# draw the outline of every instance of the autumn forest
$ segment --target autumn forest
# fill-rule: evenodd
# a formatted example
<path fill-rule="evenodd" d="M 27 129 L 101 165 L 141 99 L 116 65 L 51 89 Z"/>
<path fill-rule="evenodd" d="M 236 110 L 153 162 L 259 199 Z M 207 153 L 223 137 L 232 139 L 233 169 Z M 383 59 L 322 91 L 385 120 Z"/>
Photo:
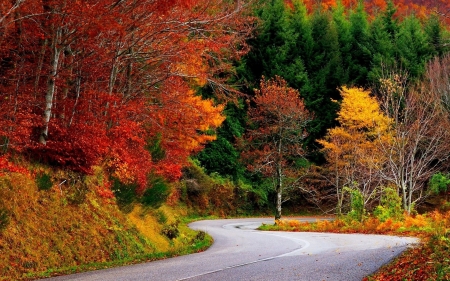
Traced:
<path fill-rule="evenodd" d="M 37 261 L 45 259 L 19 238 L 41 232 L 32 224 L 19 230 L 26 216 L 36 223 L 42 212 L 60 217 L 62 221 L 41 223 L 52 229 L 66 228 L 81 235 L 107 233 L 120 221 L 113 217 L 125 213 L 135 226 L 122 227 L 134 232 L 122 240 L 138 241 L 134 228 L 145 234 L 134 215 L 138 204 L 165 227 L 157 234 L 176 235 L 178 220 L 171 223 L 168 207 L 181 210 L 182 216 L 197 215 L 233 216 L 272 215 L 279 219 L 286 214 L 310 213 L 343 216 L 362 222 L 374 213 L 382 222 L 401 213 L 413 215 L 439 209 L 443 212 L 450 210 L 448 200 L 450 180 L 450 5 L 447 0 L 321 0 L 212 0 L 5 0 L 0 3 L 0 242 L 0 250 L 18 248 L 0 259 L 0 274 L 26 278 L 27 272 L 103 260 L 123 259 L 123 255 L 111 255 L 118 241 L 94 242 L 111 248 L 92 257 L 78 256 L 75 252 L 89 252 L 81 245 L 64 254 L 64 244 L 46 234 L 37 248 L 44 252 L 53 247 L 59 249 L 44 265 Z M 108 219 L 96 231 L 65 225 L 65 220 L 82 220 L 56 211 L 61 206 L 88 219 L 88 225 L 105 215 Z M 143 243 L 142 253 L 153 247 Z"/>

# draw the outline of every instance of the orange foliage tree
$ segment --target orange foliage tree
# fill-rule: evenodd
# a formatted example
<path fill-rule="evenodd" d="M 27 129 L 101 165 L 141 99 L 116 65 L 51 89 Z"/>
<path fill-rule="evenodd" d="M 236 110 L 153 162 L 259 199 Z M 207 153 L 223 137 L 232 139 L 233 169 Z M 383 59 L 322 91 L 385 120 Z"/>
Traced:
<path fill-rule="evenodd" d="M 286 82 L 280 77 L 276 77 L 267 81 L 263 79 L 253 101 L 255 106 L 250 108 L 249 115 L 253 126 L 246 134 L 246 138 L 249 144 L 244 156 L 250 164 L 248 164 L 248 168 L 253 171 L 258 172 L 272 180 L 274 189 L 276 193 L 276 210 L 275 219 L 281 219 L 282 203 L 290 199 L 287 192 L 290 188 L 297 187 L 301 187 L 299 180 L 300 168 L 295 166 L 295 160 L 304 157 L 305 153 L 302 147 L 303 142 L 307 134 L 304 128 L 312 118 L 311 114 L 306 109 L 298 91 L 292 88 L 288 87 Z"/>
<path fill-rule="evenodd" d="M 5 152 L 20 153 L 59 166 L 88 173 L 92 165 L 104 162 L 120 180 L 137 182 L 144 189 L 147 175 L 151 170 L 176 178 L 190 153 L 198 151 L 205 142 L 215 139 L 213 129 L 222 122 L 221 107 L 195 96 L 193 90 L 208 83 L 222 89 L 233 59 L 237 59 L 247 51 L 245 40 L 250 32 L 253 19 L 245 16 L 246 1 L 233 2 L 221 0 L 171 1 L 137 0 L 130 2 L 107 0 L 66 1 L 49 0 L 9 1 L 0 5 L 0 108 L 1 144 Z M 166 159 L 161 159 L 161 165 L 155 163 L 146 147 L 148 140 L 161 135 L 161 145 L 166 152 Z"/>

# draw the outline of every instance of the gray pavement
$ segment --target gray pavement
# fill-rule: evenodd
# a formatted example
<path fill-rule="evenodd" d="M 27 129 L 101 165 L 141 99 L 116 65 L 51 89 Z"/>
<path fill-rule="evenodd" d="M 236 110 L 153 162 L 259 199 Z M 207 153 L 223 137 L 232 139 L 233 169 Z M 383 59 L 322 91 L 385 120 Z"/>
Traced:
<path fill-rule="evenodd" d="M 109 269 L 83 273 L 47 279 L 52 281 L 73 280 L 83 281 L 108 280 L 120 281 L 129 280 L 143 280 L 166 281 L 187 280 L 191 281 L 208 280 L 278 280 L 323 280 L 346 281 L 359 280 L 373 272 L 399 254 L 408 247 L 418 242 L 415 238 L 375 235 L 291 232 L 263 232 L 255 230 L 262 223 L 273 223 L 272 219 L 249 219 L 208 220 L 192 223 L 190 227 L 208 232 L 214 239 L 214 244 L 205 252 L 163 260 Z M 302 220 L 316 220 L 314 217 Z"/>

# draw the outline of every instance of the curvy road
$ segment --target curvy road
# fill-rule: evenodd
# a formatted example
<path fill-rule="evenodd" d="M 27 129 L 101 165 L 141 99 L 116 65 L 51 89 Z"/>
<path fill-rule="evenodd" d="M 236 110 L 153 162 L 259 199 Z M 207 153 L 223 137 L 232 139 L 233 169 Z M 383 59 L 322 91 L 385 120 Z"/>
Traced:
<path fill-rule="evenodd" d="M 395 257 L 408 247 L 419 242 L 414 238 L 379 235 L 290 232 L 265 232 L 254 230 L 263 223 L 274 223 L 269 219 L 258 218 L 250 219 L 205 220 L 191 223 L 190 228 L 206 231 L 215 239 L 213 245 L 204 252 L 146 263 L 57 277 L 47 279 L 52 281 L 73 280 L 81 281 L 110 280 L 119 281 L 126 280 L 167 281 L 233 280 L 256 280 L 260 281 L 269 280 L 304 280 L 319 281 L 323 280 L 344 281 L 360 280 L 364 277 L 372 273 Z M 315 221 L 315 218 L 303 218 L 299 220 Z"/>

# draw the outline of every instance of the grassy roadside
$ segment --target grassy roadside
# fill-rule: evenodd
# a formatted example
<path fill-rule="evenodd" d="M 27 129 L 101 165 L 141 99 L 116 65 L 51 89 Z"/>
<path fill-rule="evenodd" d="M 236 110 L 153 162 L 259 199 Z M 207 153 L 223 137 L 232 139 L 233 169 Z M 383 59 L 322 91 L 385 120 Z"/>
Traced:
<path fill-rule="evenodd" d="M 39 278 L 43 278 L 62 275 L 72 274 L 76 273 L 122 266 L 158 260 L 195 253 L 203 251 L 210 247 L 213 241 L 211 237 L 203 232 L 197 232 L 196 236 L 193 237 L 189 244 L 184 247 L 164 252 L 160 252 L 148 253 L 111 261 L 101 262 L 97 262 L 75 266 L 64 267 L 49 269 L 43 272 L 27 274 L 20 280 L 34 280 Z"/>
<path fill-rule="evenodd" d="M 351 220 L 345 218 L 332 221 L 318 221 L 313 223 L 301 222 L 297 220 L 283 220 L 279 221 L 274 225 L 264 225 L 260 227 L 261 230 L 282 231 L 310 231 L 319 232 L 352 233 L 383 234 L 403 236 L 412 236 L 421 238 L 421 244 L 407 250 L 389 264 L 383 267 L 376 273 L 365 278 L 364 281 L 389 281 L 440 280 L 438 281 L 450 280 L 450 259 L 449 255 L 450 247 L 450 211 L 444 212 L 435 211 L 424 215 L 404 216 L 395 220 L 390 218 L 382 222 L 378 218 L 372 217 L 367 218 L 362 222 Z"/>
<path fill-rule="evenodd" d="M 0 175 L 0 280 L 28 280 L 129 264 L 160 259 L 202 251 L 210 246 L 213 239 L 204 233 L 192 230 L 187 227 L 189 220 L 182 219 L 187 213 L 182 209 L 163 205 L 157 208 L 146 208 L 137 203 L 127 212 L 123 212 L 116 203 L 115 198 L 102 197 L 103 176 L 101 172 L 85 178 L 80 178 L 76 175 L 64 173 L 60 175 L 44 171 L 38 172 L 51 175 L 52 182 L 62 183 L 61 177 L 67 180 L 61 185 L 37 183 L 34 176 L 24 173 L 11 173 Z"/>

